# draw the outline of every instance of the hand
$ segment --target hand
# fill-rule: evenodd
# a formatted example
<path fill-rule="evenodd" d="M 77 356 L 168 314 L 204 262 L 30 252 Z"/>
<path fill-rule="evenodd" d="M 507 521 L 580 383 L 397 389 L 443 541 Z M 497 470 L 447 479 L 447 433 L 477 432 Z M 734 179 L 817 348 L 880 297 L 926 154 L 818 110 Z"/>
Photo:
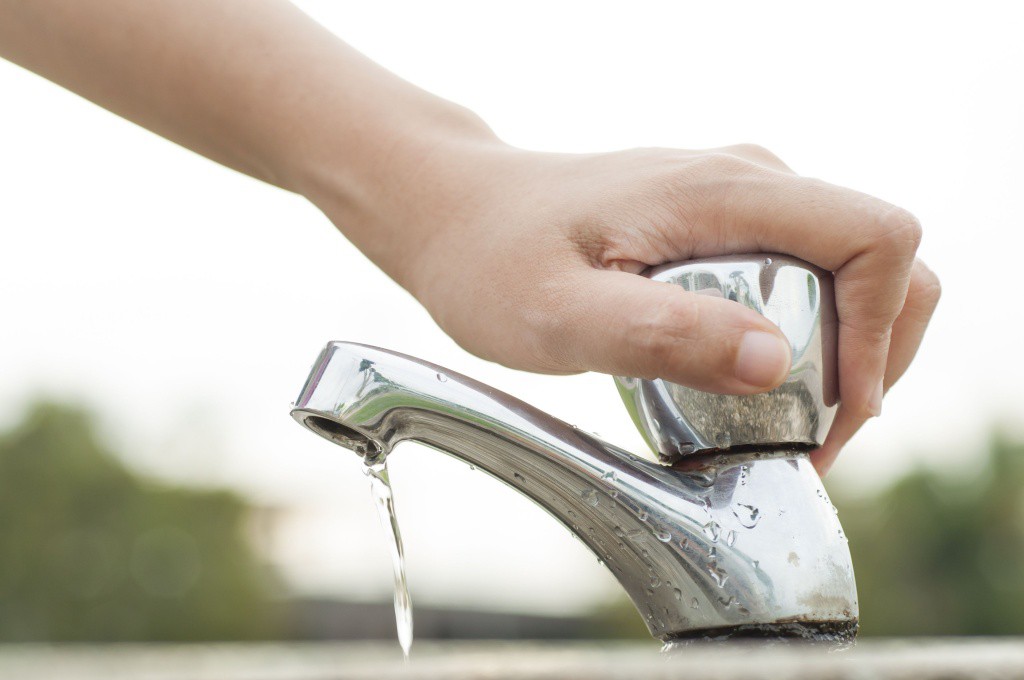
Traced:
<path fill-rule="evenodd" d="M 422 217 L 437 216 L 421 256 L 414 259 L 411 288 L 445 331 L 470 352 L 518 369 L 554 373 L 593 371 L 667 380 L 709 391 L 744 395 L 774 388 L 785 378 L 790 362 L 788 343 L 777 328 L 759 314 L 724 299 L 692 294 L 636 275 L 648 266 L 700 257 L 747 252 L 787 252 L 835 273 L 839 322 L 839 368 L 842 405 L 826 444 L 812 456 L 817 469 L 824 474 L 841 448 L 867 418 L 880 413 L 882 394 L 908 369 L 941 293 L 937 277 L 914 257 L 922 234 L 918 221 L 906 211 L 866 195 L 795 174 L 765 149 L 745 145 L 703 152 L 649 149 L 584 156 L 551 155 L 500 149 L 476 152 L 455 192 L 439 192 Z"/>
<path fill-rule="evenodd" d="M 914 257 L 922 232 L 912 215 L 876 199 L 795 174 L 771 153 L 752 145 L 698 152 L 656 149 L 581 156 L 529 153 L 502 145 L 475 115 L 403 82 L 352 49 L 289 3 L 279 0 L 44 1 L 0 3 L 0 54 L 216 161 L 309 197 L 371 258 L 420 299 L 448 333 L 471 352 L 516 368 L 549 372 L 597 371 L 673 381 L 706 390 L 740 394 L 769 390 L 785 378 L 789 351 L 777 328 L 749 309 L 718 299 L 684 293 L 635 275 L 650 265 L 720 254 L 776 251 L 796 256 L 834 272 L 840 323 L 839 365 L 842 406 L 827 442 L 813 457 L 822 472 L 868 416 L 879 414 L 883 392 L 908 368 L 939 297 L 938 280 Z"/>

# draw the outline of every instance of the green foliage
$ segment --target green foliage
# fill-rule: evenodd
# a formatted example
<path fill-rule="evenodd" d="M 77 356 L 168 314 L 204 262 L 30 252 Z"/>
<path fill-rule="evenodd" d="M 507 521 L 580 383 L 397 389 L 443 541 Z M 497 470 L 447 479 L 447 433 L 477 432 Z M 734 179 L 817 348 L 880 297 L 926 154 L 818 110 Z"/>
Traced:
<path fill-rule="evenodd" d="M 241 499 L 229 492 L 185 490 L 141 479 L 124 468 L 98 442 L 88 414 L 62 406 L 39 403 L 16 428 L 0 436 L 0 640 L 99 641 L 130 640 L 192 641 L 265 638 L 280 630 L 269 603 L 268 579 L 245 541 L 244 526 L 247 508 Z"/>
<path fill-rule="evenodd" d="M 986 456 L 983 452 L 977 466 L 941 474 L 933 470 L 917 470 L 872 498 L 846 502 L 833 493 L 851 548 L 858 584 L 863 635 L 995 635 L 1024 633 L 1024 442 L 1016 442 L 997 434 L 992 439 Z"/>

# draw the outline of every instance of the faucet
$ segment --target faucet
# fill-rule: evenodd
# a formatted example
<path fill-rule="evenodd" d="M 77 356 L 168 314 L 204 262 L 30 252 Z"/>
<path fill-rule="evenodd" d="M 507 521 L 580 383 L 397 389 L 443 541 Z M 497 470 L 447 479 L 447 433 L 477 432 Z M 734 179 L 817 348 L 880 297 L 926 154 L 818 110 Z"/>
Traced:
<path fill-rule="evenodd" d="M 633 454 L 493 388 L 445 368 L 389 350 L 347 342 L 331 342 L 320 353 L 291 413 L 301 425 L 373 463 L 388 455 L 398 443 L 411 439 L 448 453 L 496 477 L 533 500 L 576 535 L 614 575 L 633 602 L 653 636 L 667 642 L 707 638 L 762 637 L 849 641 L 857 633 L 858 605 L 850 552 L 835 510 L 809 460 L 809 452 L 823 443 L 837 408 L 836 327 L 832 274 L 784 255 L 747 255 L 704 259 L 653 268 L 646 275 L 697 294 L 718 295 L 755 309 L 777 324 L 792 344 L 792 367 L 783 385 L 767 393 L 750 396 L 710 394 L 660 380 L 614 378 L 629 413 L 659 461 Z"/>

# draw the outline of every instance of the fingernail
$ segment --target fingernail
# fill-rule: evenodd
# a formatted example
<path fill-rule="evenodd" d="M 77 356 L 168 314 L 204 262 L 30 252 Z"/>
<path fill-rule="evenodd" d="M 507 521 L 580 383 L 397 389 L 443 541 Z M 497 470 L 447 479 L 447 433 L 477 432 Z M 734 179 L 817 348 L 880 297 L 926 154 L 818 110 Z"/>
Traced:
<path fill-rule="evenodd" d="M 881 415 L 883 395 L 883 382 L 880 380 L 868 401 L 868 409 L 871 414 L 876 417 Z"/>
<path fill-rule="evenodd" d="M 779 384 L 784 378 L 790 367 L 790 350 L 789 343 L 777 335 L 762 331 L 748 331 L 742 338 L 737 355 L 735 367 L 735 376 L 746 384 L 761 388 L 767 388 Z"/>

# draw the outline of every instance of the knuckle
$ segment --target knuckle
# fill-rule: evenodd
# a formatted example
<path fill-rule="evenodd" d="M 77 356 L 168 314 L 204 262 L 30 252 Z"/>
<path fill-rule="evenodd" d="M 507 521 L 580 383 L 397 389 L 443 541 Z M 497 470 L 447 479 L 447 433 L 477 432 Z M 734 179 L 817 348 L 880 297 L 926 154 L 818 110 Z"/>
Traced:
<path fill-rule="evenodd" d="M 695 160 L 696 169 L 713 175 L 736 176 L 747 174 L 756 170 L 758 166 L 750 161 L 733 154 L 719 151 L 703 154 Z"/>
<path fill-rule="evenodd" d="M 915 253 L 922 239 L 923 231 L 919 220 L 910 212 L 898 207 L 893 207 L 880 215 L 878 219 L 878 237 L 888 248 L 892 248 L 901 253 Z"/>
<path fill-rule="evenodd" d="M 776 154 L 764 147 L 753 143 L 741 143 L 728 146 L 724 150 L 734 155 L 760 163 L 775 166 L 784 166 L 783 161 Z"/>
<path fill-rule="evenodd" d="M 699 307 L 690 295 L 676 295 L 667 298 L 653 313 L 637 321 L 631 332 L 634 338 L 634 346 L 637 353 L 634 363 L 650 375 L 637 377 L 652 378 L 658 376 L 666 366 L 672 366 L 677 363 L 684 346 L 683 341 L 693 337 L 695 329 L 700 325 Z"/>
<path fill-rule="evenodd" d="M 921 263 L 917 270 L 918 272 L 915 288 L 915 295 L 921 300 L 921 306 L 929 311 L 934 310 L 938 303 L 941 297 L 942 289 L 941 283 L 937 275 Z"/>

